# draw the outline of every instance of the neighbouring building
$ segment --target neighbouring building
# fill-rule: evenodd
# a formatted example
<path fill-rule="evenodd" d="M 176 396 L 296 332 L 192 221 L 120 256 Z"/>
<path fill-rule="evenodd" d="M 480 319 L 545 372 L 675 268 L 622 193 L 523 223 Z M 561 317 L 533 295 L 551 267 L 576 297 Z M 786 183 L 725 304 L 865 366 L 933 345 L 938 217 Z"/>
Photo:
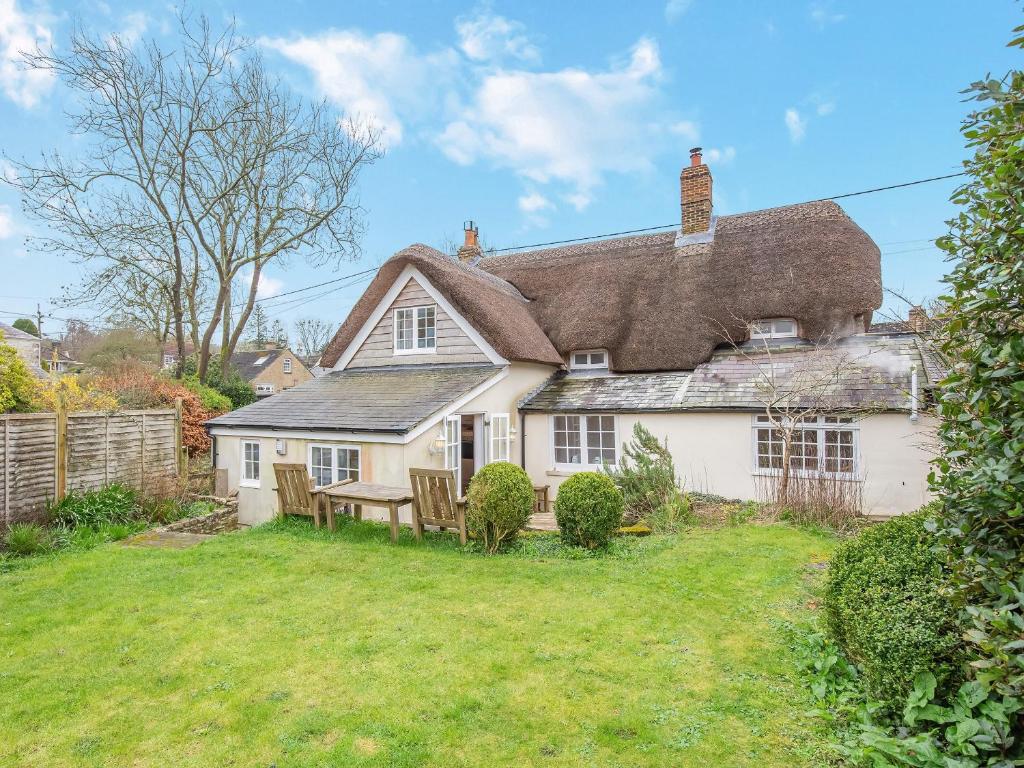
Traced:
<path fill-rule="evenodd" d="M 247 381 L 252 385 L 258 398 L 263 398 L 283 392 L 312 379 L 312 375 L 300 357 L 288 348 L 281 348 L 274 344 L 267 344 L 264 349 L 256 351 L 236 351 L 231 358 L 231 366 Z"/>
<path fill-rule="evenodd" d="M 0 333 L 3 337 L 2 342 L 13 347 L 24 361 L 32 373 L 41 377 L 47 375 L 41 364 L 41 351 L 43 340 L 38 337 L 23 331 L 5 323 L 0 322 Z"/>
<path fill-rule="evenodd" d="M 574 472 L 617 464 L 635 423 L 640 422 L 668 444 L 685 487 L 735 498 L 756 498 L 783 474 L 829 480 L 855 492 L 865 513 L 889 515 L 911 511 L 926 501 L 935 422 L 925 405 L 942 368 L 912 329 L 871 329 L 872 314 L 882 305 L 880 251 L 870 237 L 834 202 L 824 201 L 726 216 L 714 216 L 711 172 L 694 149 L 680 180 L 680 229 L 486 257 L 471 222 L 456 258 L 419 244 L 404 249 L 385 262 L 320 358 L 326 374 L 283 393 L 210 420 L 216 466 L 227 470 L 230 487 L 239 489 L 240 518 L 245 524 L 266 521 L 276 513 L 274 462 L 302 462 L 318 486 L 348 478 L 405 486 L 412 467 L 449 467 L 463 492 L 476 469 L 491 461 L 510 461 L 523 465 L 535 484 L 556 488 Z"/>

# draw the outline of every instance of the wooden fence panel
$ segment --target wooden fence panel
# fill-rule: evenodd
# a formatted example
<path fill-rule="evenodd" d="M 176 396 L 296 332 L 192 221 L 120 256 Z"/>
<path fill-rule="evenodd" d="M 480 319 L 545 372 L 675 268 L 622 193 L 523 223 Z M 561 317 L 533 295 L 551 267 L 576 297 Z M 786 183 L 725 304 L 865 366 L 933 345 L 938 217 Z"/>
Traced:
<path fill-rule="evenodd" d="M 184 469 L 181 454 L 180 411 L 162 410 L 52 414 L 0 415 L 0 529 L 22 521 L 43 522 L 48 501 L 63 497 L 65 490 L 94 490 L 116 481 L 147 491 L 165 490 Z"/>
<path fill-rule="evenodd" d="M 2 458 L 3 496 L 2 520 L 5 527 L 21 522 L 40 522 L 45 515 L 46 504 L 56 496 L 56 473 L 57 421 L 54 413 L 3 416 L 3 454 Z"/>

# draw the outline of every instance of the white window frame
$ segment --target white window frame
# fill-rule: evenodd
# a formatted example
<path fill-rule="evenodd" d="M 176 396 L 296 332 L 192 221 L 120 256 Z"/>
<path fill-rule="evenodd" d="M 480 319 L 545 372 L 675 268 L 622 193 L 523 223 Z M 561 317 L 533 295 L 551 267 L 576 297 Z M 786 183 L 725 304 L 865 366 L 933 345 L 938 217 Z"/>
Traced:
<path fill-rule="evenodd" d="M 613 449 L 615 453 L 615 462 L 606 466 L 613 469 L 617 467 L 621 452 L 621 448 L 619 444 L 619 421 L 617 415 L 605 413 L 560 413 L 551 415 L 549 419 L 549 442 L 551 466 L 557 471 L 571 472 L 599 470 L 605 464 L 589 464 L 585 462 L 589 448 L 587 441 L 587 418 L 612 418 L 613 430 Z M 561 463 L 556 460 L 555 427 L 557 418 L 579 417 L 580 463 Z"/>
<path fill-rule="evenodd" d="M 569 358 L 569 364 L 570 370 L 582 370 L 609 369 L 609 358 L 607 350 L 603 349 L 588 349 L 586 350 L 577 350 L 570 353 Z M 577 355 L 587 355 L 588 359 L 587 363 L 579 363 L 575 360 Z M 597 363 L 591 361 L 591 357 L 597 353 L 603 356 L 602 361 Z"/>
<path fill-rule="evenodd" d="M 257 383 L 254 387 L 254 392 L 257 394 L 273 394 L 275 390 L 273 383 Z"/>
<path fill-rule="evenodd" d="M 799 337 L 799 324 L 794 318 L 782 317 L 777 317 L 773 318 L 765 318 L 757 320 L 750 324 L 750 339 L 764 339 L 795 338 Z M 792 330 L 788 331 L 778 331 L 777 324 L 781 322 L 792 323 Z M 758 326 L 767 324 L 768 330 L 757 330 Z"/>
<path fill-rule="evenodd" d="M 511 422 L 509 413 L 491 413 L 490 418 L 490 433 L 488 462 L 505 461 L 511 461 Z"/>
<path fill-rule="evenodd" d="M 175 365 L 176 361 L 175 356 L 167 354 L 163 354 L 163 368 L 169 368 Z"/>
<path fill-rule="evenodd" d="M 457 490 L 462 488 L 462 460 L 461 415 L 453 414 L 446 417 L 444 421 L 445 444 L 444 453 L 445 468 L 454 471 Z"/>
<path fill-rule="evenodd" d="M 259 440 L 247 439 L 240 439 L 240 463 L 239 486 L 242 487 L 259 488 L 260 486 L 262 473 L 261 468 L 261 443 Z M 246 455 L 246 448 L 249 446 L 255 446 L 255 461 L 251 462 Z M 255 477 L 247 477 L 248 464 L 254 464 L 255 468 Z"/>
<path fill-rule="evenodd" d="M 283 361 L 283 373 L 288 374 L 292 373 L 292 358 L 285 358 Z"/>
<path fill-rule="evenodd" d="M 313 471 L 313 449 L 330 450 L 331 454 L 331 473 L 330 484 L 349 478 L 351 470 L 347 468 L 345 477 L 341 477 L 342 470 L 337 459 L 339 450 L 357 454 L 357 465 L 355 470 L 356 476 L 353 480 L 358 481 L 362 480 L 362 471 L 363 465 L 361 453 L 361 446 L 352 444 L 314 442 L 307 444 L 307 472 L 311 478 L 315 478 Z M 315 485 L 316 489 L 324 486 Z"/>
<path fill-rule="evenodd" d="M 855 481 L 861 479 L 860 432 L 859 422 L 853 416 L 841 414 L 813 416 L 803 419 L 799 429 L 816 432 L 817 444 L 817 468 L 812 470 L 790 468 L 790 476 L 830 478 Z M 828 432 L 847 431 L 852 432 L 852 472 L 828 471 L 823 467 L 826 458 L 826 436 Z M 785 420 L 777 416 L 774 425 L 765 414 L 755 414 L 752 419 L 751 462 L 753 475 L 780 476 L 783 468 L 765 468 L 759 466 L 758 443 L 758 429 L 780 429 Z"/>
<path fill-rule="evenodd" d="M 432 354 L 436 353 L 437 347 L 437 317 L 438 313 L 436 304 L 395 308 L 393 312 L 393 350 L 395 355 Z M 421 311 L 425 315 L 427 310 L 431 310 L 433 314 L 433 322 L 434 332 L 431 346 L 420 347 L 420 332 L 419 324 Z M 399 319 L 400 313 L 412 313 L 412 347 L 407 349 L 399 347 Z M 422 337 L 426 339 L 426 334 Z"/>

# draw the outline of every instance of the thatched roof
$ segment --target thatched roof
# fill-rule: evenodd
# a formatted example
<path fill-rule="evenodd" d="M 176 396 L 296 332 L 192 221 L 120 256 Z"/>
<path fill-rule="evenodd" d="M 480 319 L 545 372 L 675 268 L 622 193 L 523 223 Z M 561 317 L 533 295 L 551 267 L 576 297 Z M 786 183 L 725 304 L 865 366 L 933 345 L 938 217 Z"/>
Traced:
<path fill-rule="evenodd" d="M 465 264 L 425 245 L 417 244 L 404 248 L 385 262 L 323 353 L 320 364 L 327 368 L 333 366 L 370 316 L 392 284 L 406 266 L 413 265 L 458 309 L 467 320 L 502 357 L 511 360 L 561 365 L 561 357 L 532 317 L 527 302 L 514 286 L 474 266 Z"/>
<path fill-rule="evenodd" d="M 556 364 L 573 349 L 608 348 L 613 369 L 622 372 L 690 370 L 709 359 L 716 345 L 746 339 L 748 323 L 765 317 L 794 317 L 807 338 L 837 337 L 865 331 L 874 310 L 881 306 L 880 252 L 872 239 L 833 202 L 817 202 L 717 218 L 711 235 L 678 239 L 675 232 L 620 238 L 485 258 L 475 266 L 465 265 L 421 244 L 403 250 L 386 262 L 323 355 L 323 365 L 333 366 L 404 266 L 414 264 L 449 299 L 500 354 L 508 359 Z"/>

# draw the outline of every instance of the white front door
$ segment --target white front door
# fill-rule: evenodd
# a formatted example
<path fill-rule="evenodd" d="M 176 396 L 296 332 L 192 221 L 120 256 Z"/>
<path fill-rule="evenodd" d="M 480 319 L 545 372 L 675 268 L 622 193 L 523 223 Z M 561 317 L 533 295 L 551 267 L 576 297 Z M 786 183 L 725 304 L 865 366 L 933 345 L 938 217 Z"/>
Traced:
<path fill-rule="evenodd" d="M 445 468 L 453 470 L 455 474 L 456 489 L 461 489 L 461 415 L 453 415 L 446 418 L 445 423 Z"/>

